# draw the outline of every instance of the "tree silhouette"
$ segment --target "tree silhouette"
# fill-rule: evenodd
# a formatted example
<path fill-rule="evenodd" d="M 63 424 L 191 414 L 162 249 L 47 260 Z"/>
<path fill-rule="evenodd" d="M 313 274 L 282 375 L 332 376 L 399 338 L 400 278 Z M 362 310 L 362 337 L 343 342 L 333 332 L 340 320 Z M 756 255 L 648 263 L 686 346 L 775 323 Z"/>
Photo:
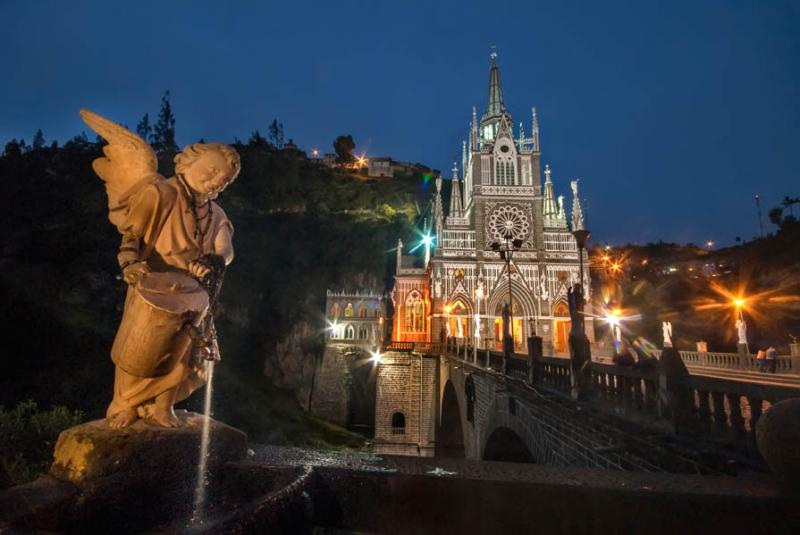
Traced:
<path fill-rule="evenodd" d="M 173 153 L 179 151 L 175 140 L 175 118 L 171 107 L 169 90 L 167 90 L 162 98 L 162 105 L 159 113 L 158 120 L 154 126 L 153 140 L 152 144 L 154 149 L 158 152 L 166 152 Z"/>
<path fill-rule="evenodd" d="M 32 149 L 37 150 L 43 148 L 45 144 L 45 141 L 43 133 L 41 129 L 37 129 L 33 138 L 32 143 Z"/>
<path fill-rule="evenodd" d="M 149 117 L 149 113 L 145 113 L 143 117 L 136 127 L 136 131 L 139 136 L 147 142 L 151 141 L 153 133 L 153 129 L 150 124 Z"/>
<path fill-rule="evenodd" d="M 338 163 L 352 163 L 355 159 L 353 152 L 356 145 L 351 135 L 340 135 L 334 140 L 333 145 L 335 151 L 337 155 L 336 159 Z"/>
<path fill-rule="evenodd" d="M 282 148 L 284 144 L 284 131 L 283 124 L 278 122 L 275 118 L 268 128 L 268 136 L 270 141 L 274 146 L 278 148 Z"/>

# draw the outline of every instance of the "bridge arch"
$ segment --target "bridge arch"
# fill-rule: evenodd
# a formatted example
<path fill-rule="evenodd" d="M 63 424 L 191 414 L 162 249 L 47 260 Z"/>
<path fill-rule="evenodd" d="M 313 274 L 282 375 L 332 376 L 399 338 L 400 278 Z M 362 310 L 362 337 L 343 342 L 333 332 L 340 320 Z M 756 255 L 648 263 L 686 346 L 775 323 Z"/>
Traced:
<path fill-rule="evenodd" d="M 448 380 L 445 386 L 442 398 L 440 424 L 436 437 L 436 456 L 450 458 L 465 458 L 465 441 L 461 409 L 458 396 L 453 382 Z"/>
<path fill-rule="evenodd" d="M 486 444 L 483 451 L 482 460 L 491 461 L 497 461 L 523 463 L 534 463 L 535 460 L 530 450 L 523 439 L 513 430 L 504 426 L 499 426 L 493 430 L 487 439 Z"/>

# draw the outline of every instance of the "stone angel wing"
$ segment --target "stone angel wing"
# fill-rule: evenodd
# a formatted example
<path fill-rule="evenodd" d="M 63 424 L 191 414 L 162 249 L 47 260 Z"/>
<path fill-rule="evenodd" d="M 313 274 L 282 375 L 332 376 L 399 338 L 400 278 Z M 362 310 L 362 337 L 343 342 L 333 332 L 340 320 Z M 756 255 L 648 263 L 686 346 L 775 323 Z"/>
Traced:
<path fill-rule="evenodd" d="M 81 109 L 80 113 L 85 123 L 108 143 L 103 149 L 104 157 L 93 160 L 93 168 L 99 177 L 104 181 L 108 198 L 109 220 L 121 231 L 126 215 L 128 198 L 142 187 L 162 178 L 158 173 L 158 163 L 154 151 L 143 139 L 126 128 L 92 111 Z"/>

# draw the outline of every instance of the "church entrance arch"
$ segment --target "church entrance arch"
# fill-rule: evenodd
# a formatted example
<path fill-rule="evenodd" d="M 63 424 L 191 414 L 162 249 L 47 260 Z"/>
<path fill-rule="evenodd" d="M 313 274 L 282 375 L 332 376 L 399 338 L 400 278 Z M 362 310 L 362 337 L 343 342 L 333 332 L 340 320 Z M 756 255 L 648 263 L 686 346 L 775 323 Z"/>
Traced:
<path fill-rule="evenodd" d="M 532 328 L 532 320 L 536 315 L 536 308 L 531 291 L 516 279 L 512 279 L 511 287 L 513 327 L 513 332 L 515 351 L 526 353 L 526 338 L 533 334 L 528 330 Z M 490 323 L 489 333 L 494 337 L 494 345 L 498 350 L 502 350 L 503 329 L 502 324 L 503 308 L 509 301 L 508 279 L 504 278 L 498 282 L 488 300 L 487 310 L 490 314 L 487 319 Z"/>
<path fill-rule="evenodd" d="M 571 327 L 571 321 L 568 307 L 562 300 L 553 307 L 553 323 L 554 321 L 553 338 L 554 348 L 556 353 L 564 354 L 569 352 L 568 340 Z"/>
<path fill-rule="evenodd" d="M 446 314 L 447 330 L 448 337 L 455 337 L 461 339 L 471 337 L 472 327 L 470 319 L 472 315 L 471 303 L 462 297 L 456 297 L 445 309 Z"/>

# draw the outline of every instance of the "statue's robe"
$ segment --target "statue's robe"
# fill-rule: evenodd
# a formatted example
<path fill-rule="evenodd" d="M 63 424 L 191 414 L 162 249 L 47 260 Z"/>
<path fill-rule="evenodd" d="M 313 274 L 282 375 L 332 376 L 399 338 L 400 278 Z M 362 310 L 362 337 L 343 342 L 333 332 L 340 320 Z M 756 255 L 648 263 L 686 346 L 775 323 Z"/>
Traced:
<path fill-rule="evenodd" d="M 118 228 L 124 236 L 120 250 L 120 260 L 127 259 L 145 260 L 152 271 L 157 272 L 178 271 L 188 275 L 188 265 L 206 254 L 229 254 L 232 250 L 230 239 L 233 233 L 233 227 L 221 207 L 211 200 L 211 221 L 204 235 L 196 233 L 197 223 L 187 194 L 175 177 L 167 180 L 159 179 L 145 181 L 131 191 L 120 208 L 126 216 L 121 218 L 117 212 Z M 124 370 L 124 363 L 116 363 L 113 399 L 107 410 L 107 416 L 111 417 L 123 410 L 140 408 L 157 396 L 171 389 L 175 389 L 175 402 L 183 400 L 205 383 L 204 369 L 188 355 L 176 363 L 170 371 L 163 375 L 152 377 L 135 376 Z M 125 304 L 126 311 L 135 289 L 129 286 Z M 199 224 L 202 230 L 206 229 L 207 219 L 202 219 Z M 201 208 L 201 216 L 206 211 Z M 144 338 L 148 332 L 142 332 Z"/>

